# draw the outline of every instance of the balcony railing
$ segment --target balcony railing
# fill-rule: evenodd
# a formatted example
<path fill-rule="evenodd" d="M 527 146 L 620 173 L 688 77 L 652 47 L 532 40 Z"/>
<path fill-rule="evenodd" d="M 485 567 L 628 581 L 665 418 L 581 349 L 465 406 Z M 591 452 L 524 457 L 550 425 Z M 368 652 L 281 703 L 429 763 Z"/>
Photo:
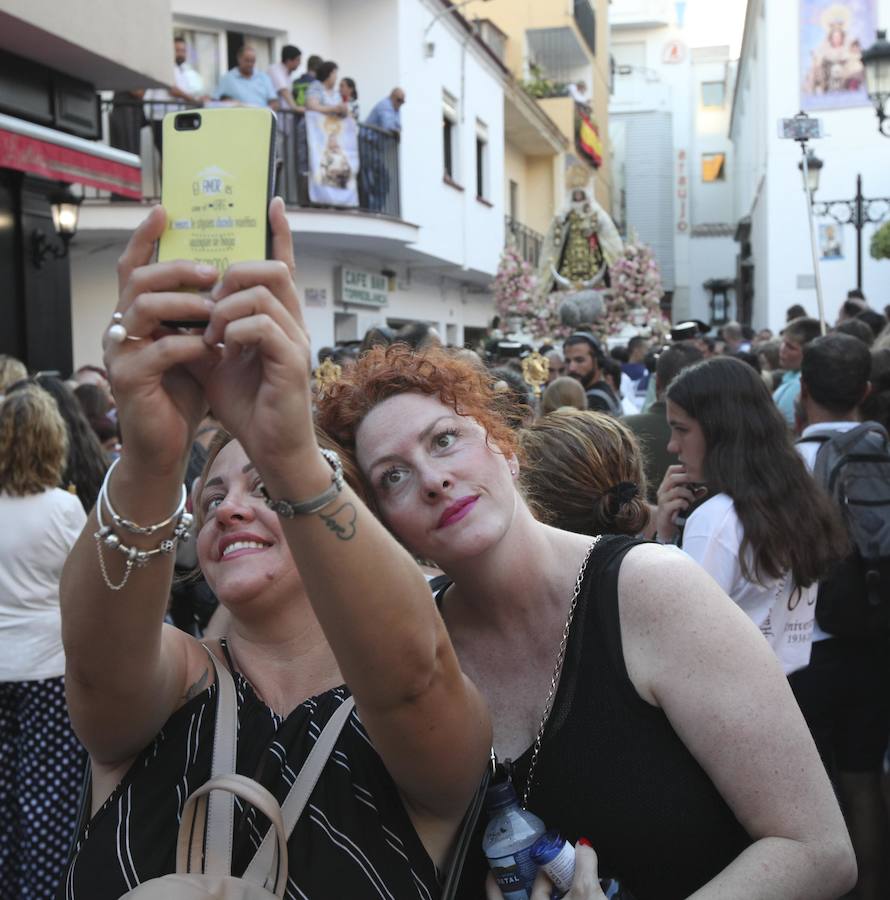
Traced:
<path fill-rule="evenodd" d="M 581 34 L 591 53 L 596 56 L 596 25 L 595 12 L 589 0 L 574 0 L 574 16 L 575 22 Z"/>
<path fill-rule="evenodd" d="M 539 233 L 527 227 L 508 214 L 505 219 L 507 239 L 512 238 L 521 257 L 534 268 L 538 266 L 544 237 Z"/>
<path fill-rule="evenodd" d="M 161 121 L 167 112 L 185 109 L 184 104 L 153 101 L 114 102 L 102 100 L 102 142 L 141 155 L 143 174 L 143 200 L 158 201 L 161 195 Z M 359 170 L 358 177 L 358 206 L 353 208 L 399 218 L 401 213 L 400 193 L 399 142 L 398 136 L 369 124 L 358 123 Z M 304 116 L 289 110 L 277 112 L 278 134 L 276 150 L 276 178 L 275 193 L 283 198 L 288 207 L 338 208 L 312 202 L 309 196 L 309 156 Z M 85 186 L 83 193 L 85 199 L 100 200 L 120 200 L 131 199 Z"/>

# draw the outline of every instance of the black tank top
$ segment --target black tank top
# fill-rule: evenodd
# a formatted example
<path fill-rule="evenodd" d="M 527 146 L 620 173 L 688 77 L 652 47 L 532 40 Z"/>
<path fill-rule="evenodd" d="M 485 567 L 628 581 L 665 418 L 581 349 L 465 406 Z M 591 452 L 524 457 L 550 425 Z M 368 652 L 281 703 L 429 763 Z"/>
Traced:
<path fill-rule="evenodd" d="M 690 895 L 721 871 L 752 842 L 704 771 L 670 725 L 665 714 L 639 697 L 627 673 L 621 645 L 617 588 L 619 567 L 627 551 L 640 542 L 621 536 L 604 536 L 591 554 L 571 630 L 563 670 L 536 767 L 528 808 L 573 843 L 587 836 L 598 855 L 600 875 L 616 878 L 639 900 L 679 900 Z M 486 866 L 480 847 L 486 822 L 482 815 L 461 882 L 460 900 L 481 900 Z M 525 787 L 532 748 L 515 761 L 514 780 L 520 797 Z M 541 705 L 545 701 L 547 684 L 541 684 Z"/>
<path fill-rule="evenodd" d="M 397 788 L 374 749 L 358 717 L 353 710 L 288 842 L 289 870 L 286 900 L 394 900 L 404 898 L 432 900 L 440 895 L 438 875 L 404 807 Z M 216 683 L 176 711 L 148 747 L 138 756 L 119 785 L 78 836 L 71 863 L 56 893 L 56 900 L 115 900 L 138 884 L 175 870 L 175 846 L 180 814 L 187 796 L 210 777 L 217 690 Z M 307 699 L 284 718 L 276 714 L 261 701 L 246 678 L 236 671 L 224 640 L 221 644 L 236 683 L 238 722 L 237 771 L 262 783 L 282 802 L 326 722 L 349 694 L 345 685 Z M 268 827 L 266 819 L 236 799 L 233 857 L 233 874 L 242 874 Z"/>

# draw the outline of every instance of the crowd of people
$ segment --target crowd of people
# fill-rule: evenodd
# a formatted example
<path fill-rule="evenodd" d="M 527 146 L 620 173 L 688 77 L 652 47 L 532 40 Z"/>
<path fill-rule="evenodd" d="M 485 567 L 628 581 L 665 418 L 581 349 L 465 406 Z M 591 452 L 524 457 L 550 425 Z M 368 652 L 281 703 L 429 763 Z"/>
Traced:
<path fill-rule="evenodd" d="M 217 774 L 224 727 L 232 728 L 231 770 L 255 780 L 282 804 L 321 736 L 332 732 L 333 749 L 303 810 L 288 824 L 286 897 L 499 897 L 482 852 L 480 797 L 489 778 L 511 780 L 523 804 L 576 846 L 576 877 L 569 900 L 603 900 L 599 877 L 614 879 L 628 898 L 856 898 L 875 900 L 888 892 L 887 813 L 880 788 L 890 729 L 890 683 L 886 583 L 862 581 L 862 622 L 832 600 L 832 589 L 857 584 L 855 516 L 837 501 L 836 484 L 851 484 L 847 505 L 863 502 L 843 468 L 860 440 L 869 442 L 867 515 L 884 516 L 879 485 L 889 483 L 890 326 L 860 298 L 849 297 L 831 334 L 796 308 L 777 340 L 730 322 L 715 338 L 698 322 L 679 324 L 666 345 L 654 347 L 642 336 L 610 349 L 586 328 L 541 349 L 550 371 L 540 398 L 523 378 L 521 344 L 494 334 L 479 350 L 449 347 L 424 323 L 371 329 L 360 344 L 320 348 L 318 378 L 293 279 L 293 244 L 280 198 L 270 208 L 274 259 L 235 265 L 220 278 L 188 262 L 152 263 L 165 212 L 156 208 L 133 236 L 119 266 L 119 305 L 104 337 L 105 367 L 84 367 L 68 382 L 0 357 L 0 498 L 11 524 L 0 537 L 0 790 L 9 813 L 0 824 L 0 896 L 111 900 L 176 870 L 177 835 L 189 795 Z M 230 812 L 232 874 L 262 881 L 268 820 L 240 799 Z M 170 329 L 163 321 L 206 317 L 207 329 Z M 551 896 L 549 881 L 540 873 L 533 897 Z"/>

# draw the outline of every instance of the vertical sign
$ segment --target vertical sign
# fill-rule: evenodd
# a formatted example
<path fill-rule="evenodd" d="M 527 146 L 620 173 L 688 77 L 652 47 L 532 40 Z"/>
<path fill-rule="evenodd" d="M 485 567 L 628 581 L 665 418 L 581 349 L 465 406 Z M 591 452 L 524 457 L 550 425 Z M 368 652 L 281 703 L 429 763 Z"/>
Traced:
<path fill-rule="evenodd" d="M 688 217 L 688 161 L 686 149 L 678 149 L 675 169 L 677 222 L 677 231 L 684 234 L 689 230 Z"/>

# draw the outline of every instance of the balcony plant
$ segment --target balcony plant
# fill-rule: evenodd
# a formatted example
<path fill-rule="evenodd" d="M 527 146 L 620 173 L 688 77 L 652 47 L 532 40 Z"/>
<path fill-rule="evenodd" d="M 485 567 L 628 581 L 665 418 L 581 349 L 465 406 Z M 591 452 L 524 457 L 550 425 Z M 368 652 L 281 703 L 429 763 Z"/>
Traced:
<path fill-rule="evenodd" d="M 553 81 L 547 78 L 542 67 L 535 63 L 530 63 L 529 68 L 530 77 L 520 83 L 522 87 L 532 98 L 540 99 L 567 95 L 567 84 L 563 82 Z"/>

